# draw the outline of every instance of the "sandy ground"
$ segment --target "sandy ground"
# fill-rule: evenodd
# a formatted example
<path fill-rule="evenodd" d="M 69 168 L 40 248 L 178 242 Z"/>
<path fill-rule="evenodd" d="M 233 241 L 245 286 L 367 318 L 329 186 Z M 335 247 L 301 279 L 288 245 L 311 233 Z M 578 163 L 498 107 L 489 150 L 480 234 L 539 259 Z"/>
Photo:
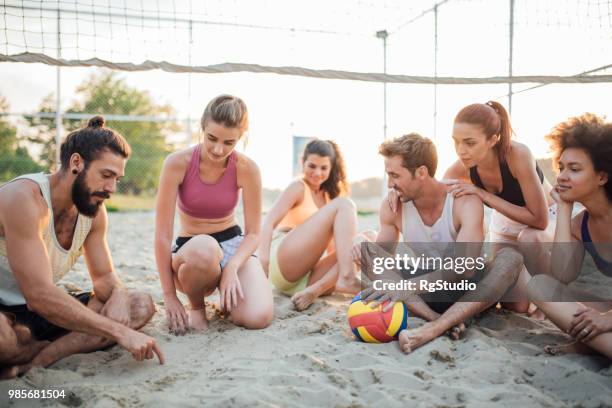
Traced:
<path fill-rule="evenodd" d="M 362 406 L 483 407 L 497 406 L 596 407 L 612 406 L 612 366 L 602 357 L 576 355 L 552 357 L 541 352 L 544 345 L 564 341 L 565 337 L 548 322 L 539 322 L 518 314 L 493 309 L 474 319 L 462 339 L 457 341 L 442 337 L 406 356 L 401 353 L 396 342 L 380 345 L 356 342 L 348 329 L 346 311 L 349 299 L 340 295 L 319 299 L 307 312 L 296 312 L 287 297 L 275 293 L 275 319 L 270 327 L 261 331 L 248 331 L 221 320 L 209 309 L 212 323 L 208 332 L 175 337 L 167 333 L 161 294 L 153 253 L 154 213 L 111 213 L 109 240 L 116 268 L 128 288 L 149 291 L 153 296 L 160 310 L 143 331 L 157 338 L 168 359 L 164 367 L 153 361 L 136 363 L 127 352 L 119 347 L 84 355 L 72 356 L 47 369 L 34 369 L 21 378 L 0 383 L 0 406 L 90 406 L 100 407 L 131 406 L 289 406 L 358 407 Z M 66 397 L 58 400 L 8 400 L 9 389 L 59 389 L 65 391 Z M 86 289 L 91 286 L 82 260 L 64 282 L 66 286 Z M 376 217 L 360 218 L 361 228 L 376 225 Z M 420 325 L 419 319 L 413 319 L 411 326 Z"/>

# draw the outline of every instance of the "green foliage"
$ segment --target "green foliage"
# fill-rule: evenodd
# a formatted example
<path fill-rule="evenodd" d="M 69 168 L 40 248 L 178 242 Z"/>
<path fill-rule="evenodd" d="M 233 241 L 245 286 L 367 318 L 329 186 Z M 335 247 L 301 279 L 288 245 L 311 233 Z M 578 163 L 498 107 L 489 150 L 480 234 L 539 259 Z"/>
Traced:
<path fill-rule="evenodd" d="M 147 193 L 154 194 L 163 162 L 170 149 L 164 140 L 167 132 L 178 130 L 176 124 L 170 122 L 134 121 L 113 121 L 107 119 L 106 125 L 122 134 L 131 146 L 132 154 L 127 164 L 125 176 L 119 186 L 119 192 L 137 194 Z M 107 115 L 154 116 L 172 116 L 174 112 L 170 105 L 157 105 L 148 92 L 130 87 L 118 73 L 111 71 L 102 71 L 94 74 L 77 87 L 76 94 L 78 98 L 67 111 L 73 113 L 86 113 Z M 47 165 L 52 165 L 55 156 L 54 149 L 55 128 L 54 119 L 38 118 L 30 120 L 31 125 L 38 129 L 38 136 L 30 140 L 43 145 L 43 154 L 41 158 Z M 78 129 L 86 124 L 86 120 L 64 120 L 65 133 Z M 46 97 L 39 109 L 43 112 L 54 111 L 52 97 Z"/>
<path fill-rule="evenodd" d="M 118 212 L 120 211 L 119 207 L 114 206 L 112 205 L 106 204 L 105 207 L 107 212 L 111 213 L 112 212 Z"/>
<path fill-rule="evenodd" d="M 42 166 L 35 162 L 28 152 L 26 148 L 20 145 L 20 141 L 17 136 L 17 131 L 9 122 L 5 120 L 3 116 L 0 116 L 0 182 L 5 182 L 17 176 L 22 174 L 38 172 L 42 170 Z M 0 95 L 0 113 L 8 112 L 8 104 L 5 98 Z"/>
<path fill-rule="evenodd" d="M 55 118 L 25 117 L 33 133 L 28 139 L 29 142 L 40 146 L 41 150 L 38 160 L 48 173 L 55 168 L 56 147 L 55 138 Z M 55 112 L 55 100 L 52 94 L 45 96 L 38 109 L 40 113 L 50 113 Z"/>

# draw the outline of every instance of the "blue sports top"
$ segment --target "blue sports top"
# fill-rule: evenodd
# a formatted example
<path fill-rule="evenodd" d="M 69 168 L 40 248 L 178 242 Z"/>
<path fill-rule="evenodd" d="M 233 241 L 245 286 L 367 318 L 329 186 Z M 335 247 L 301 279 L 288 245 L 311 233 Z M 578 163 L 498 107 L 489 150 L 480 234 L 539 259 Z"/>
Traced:
<path fill-rule="evenodd" d="M 612 262 L 606 260 L 600 256 L 595 247 L 592 241 L 589 231 L 588 227 L 588 223 L 589 213 L 585 210 L 581 225 L 581 237 L 584 244 L 585 248 L 589 253 L 592 257 L 598 269 L 607 276 L 612 277 Z"/>

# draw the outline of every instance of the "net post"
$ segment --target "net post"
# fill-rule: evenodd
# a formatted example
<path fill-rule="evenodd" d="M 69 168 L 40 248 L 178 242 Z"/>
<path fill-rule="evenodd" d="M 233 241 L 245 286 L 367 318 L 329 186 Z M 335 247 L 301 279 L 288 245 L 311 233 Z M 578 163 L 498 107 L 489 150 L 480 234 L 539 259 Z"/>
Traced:
<path fill-rule="evenodd" d="M 56 68 L 56 97 L 55 120 L 56 126 L 55 145 L 56 143 L 55 150 L 56 170 L 59 170 L 61 166 L 60 149 L 62 133 L 61 97 L 61 68 L 58 64 Z M 57 55 L 58 59 L 61 59 L 61 12 L 59 8 L 57 10 Z"/>

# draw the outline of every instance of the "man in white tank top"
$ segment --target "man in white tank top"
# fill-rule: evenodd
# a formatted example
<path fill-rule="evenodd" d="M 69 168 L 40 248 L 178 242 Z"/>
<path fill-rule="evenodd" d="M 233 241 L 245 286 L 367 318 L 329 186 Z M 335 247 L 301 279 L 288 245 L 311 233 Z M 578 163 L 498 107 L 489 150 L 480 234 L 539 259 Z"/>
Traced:
<path fill-rule="evenodd" d="M 378 152 L 384 156 L 389 188 L 397 192 L 402 203 L 401 207 L 394 213 L 386 199 L 382 202 L 379 213 L 380 229 L 376 238 L 376 243 L 394 243 L 399 241 L 401 235 L 405 243 L 437 243 L 436 248 L 457 242 L 470 243 L 481 243 L 484 238 L 483 218 L 484 214 L 482 201 L 471 194 L 454 198 L 445 185 L 434 178 L 437 165 L 437 155 L 434 144 L 430 140 L 414 133 L 381 144 Z M 474 291 L 456 293 L 455 301 L 446 309 L 432 310 L 441 303 L 425 303 L 417 290 L 385 292 L 367 289 L 361 293 L 366 301 L 402 300 L 412 313 L 428 321 L 420 328 L 403 330 L 399 337 L 401 350 L 408 353 L 454 328 L 452 336 L 457 339 L 462 331 L 464 321 L 494 304 L 518 278 L 523 259 L 515 250 L 501 251 Z M 439 270 L 426 275 L 427 280 L 432 282 L 440 279 L 447 282 L 462 277 L 455 272 Z M 466 256 L 479 257 L 480 245 L 466 245 Z M 361 259 L 361 247 L 358 243 L 353 250 L 354 260 L 359 263 Z"/>
<path fill-rule="evenodd" d="M 153 358 L 154 352 L 163 363 L 163 356 L 154 339 L 136 330 L 150 320 L 155 311 L 151 297 L 147 294 L 128 292 L 122 285 L 113 268 L 106 237 L 107 215 L 103 203 L 115 190 L 118 179 L 123 176 L 130 149 L 124 138 L 113 130 L 103 126 L 103 117 L 94 117 L 87 127 L 69 134 L 61 147 L 61 170 L 49 175 L 35 174 L 18 177 L 0 188 L 0 378 L 18 375 L 33 366 L 46 367 L 63 358 L 76 353 L 98 350 L 116 342 L 128 350 L 138 361 Z M 68 272 L 82 252 L 84 253 L 95 293 L 83 293 L 72 296 L 56 286 L 56 282 Z"/>

